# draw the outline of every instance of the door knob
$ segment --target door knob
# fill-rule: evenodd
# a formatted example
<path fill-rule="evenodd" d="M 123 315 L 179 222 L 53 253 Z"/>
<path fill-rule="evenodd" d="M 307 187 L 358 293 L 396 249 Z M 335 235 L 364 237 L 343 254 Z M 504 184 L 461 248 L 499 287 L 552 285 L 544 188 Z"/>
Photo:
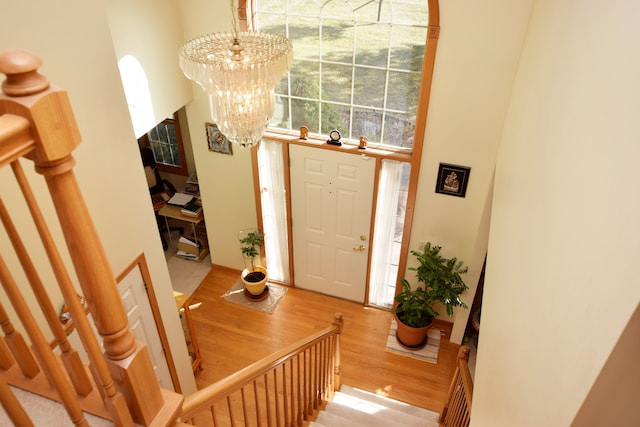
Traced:
<path fill-rule="evenodd" d="M 366 249 L 367 248 L 363 245 L 358 246 L 360 247 L 354 247 L 353 250 L 356 251 L 364 252 Z"/>

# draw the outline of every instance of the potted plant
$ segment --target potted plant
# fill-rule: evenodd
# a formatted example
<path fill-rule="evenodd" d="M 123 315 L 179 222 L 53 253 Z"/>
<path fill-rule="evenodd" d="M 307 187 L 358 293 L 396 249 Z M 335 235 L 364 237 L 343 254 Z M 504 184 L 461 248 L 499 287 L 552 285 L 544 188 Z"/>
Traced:
<path fill-rule="evenodd" d="M 418 267 L 410 267 L 409 270 L 415 271 L 417 280 L 421 283 L 414 290 L 405 278 L 401 278 L 402 291 L 395 296 L 394 314 L 398 324 L 397 337 L 400 343 L 408 347 L 422 347 L 426 342 L 426 335 L 434 320 L 439 314 L 434 308 L 435 303 L 439 303 L 444 306 L 449 317 L 453 317 L 453 308 L 457 306 L 468 308 L 466 304 L 460 299 L 460 295 L 468 288 L 460 276 L 468 272 L 468 267 L 463 266 L 463 262 L 454 257 L 449 259 L 440 256 L 441 247 L 426 243 L 422 251 L 410 251 L 419 263 Z"/>
<path fill-rule="evenodd" d="M 241 250 L 245 263 L 245 268 L 241 274 L 241 278 L 247 291 L 252 295 L 261 295 L 265 290 L 267 279 L 267 269 L 257 264 L 256 260 L 260 253 L 260 248 L 264 243 L 264 234 L 255 229 L 249 229 L 247 230 L 242 230 L 239 235 L 239 239 L 241 246 Z"/>

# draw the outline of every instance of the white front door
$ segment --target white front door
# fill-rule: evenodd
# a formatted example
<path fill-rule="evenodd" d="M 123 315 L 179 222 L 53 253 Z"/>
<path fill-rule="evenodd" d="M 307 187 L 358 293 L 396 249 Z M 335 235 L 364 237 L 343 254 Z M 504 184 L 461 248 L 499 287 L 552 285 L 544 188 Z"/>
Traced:
<path fill-rule="evenodd" d="M 366 156 L 343 153 L 332 150 L 317 149 L 296 145 L 290 145 L 290 165 L 292 213 L 292 234 L 294 266 L 294 284 L 298 287 L 358 302 L 364 302 L 366 286 L 375 164 L 375 159 Z"/>
<path fill-rule="evenodd" d="M 129 321 L 129 325 L 137 340 L 146 344 L 148 348 L 155 372 L 161 387 L 168 390 L 174 389 L 165 354 L 157 329 L 142 276 L 139 268 L 134 268 L 118 283 L 118 287 Z"/>

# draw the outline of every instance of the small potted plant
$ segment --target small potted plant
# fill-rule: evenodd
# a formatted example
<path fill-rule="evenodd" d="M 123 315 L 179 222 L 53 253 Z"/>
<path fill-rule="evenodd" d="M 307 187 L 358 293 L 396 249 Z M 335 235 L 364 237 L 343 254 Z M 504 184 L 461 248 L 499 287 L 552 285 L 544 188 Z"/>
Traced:
<path fill-rule="evenodd" d="M 267 280 L 267 269 L 257 264 L 256 260 L 260 254 L 260 248 L 264 243 L 264 234 L 255 229 L 242 230 L 239 234 L 239 239 L 241 246 L 241 250 L 245 263 L 245 268 L 242 273 L 241 277 L 245 287 L 250 294 L 255 296 L 260 295 L 264 292 Z"/>
<path fill-rule="evenodd" d="M 410 251 L 419 263 L 419 267 L 412 267 L 408 269 L 416 272 L 416 277 L 420 284 L 414 290 L 405 278 L 401 278 L 402 291 L 395 296 L 394 314 L 397 322 L 397 337 L 401 344 L 407 347 L 418 348 L 426 344 L 426 335 L 434 320 L 439 314 L 434 308 L 435 303 L 439 303 L 444 306 L 449 317 L 453 317 L 453 308 L 457 306 L 467 308 L 466 304 L 460 299 L 460 295 L 468 288 L 460 276 L 468 272 L 468 268 L 463 266 L 463 262 L 454 257 L 449 259 L 440 256 L 441 247 L 426 243 L 422 251 Z"/>

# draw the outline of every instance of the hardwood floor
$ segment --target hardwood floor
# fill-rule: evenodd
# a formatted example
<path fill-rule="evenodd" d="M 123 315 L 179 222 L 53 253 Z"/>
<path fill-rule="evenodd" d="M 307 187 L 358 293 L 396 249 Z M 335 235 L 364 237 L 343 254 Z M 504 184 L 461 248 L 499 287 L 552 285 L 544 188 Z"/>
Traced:
<path fill-rule="evenodd" d="M 196 374 L 197 386 L 202 388 L 256 361 L 281 348 L 329 326 L 336 312 L 343 313 L 344 327 L 342 338 L 342 384 L 379 394 L 441 413 L 453 372 L 459 346 L 448 341 L 451 328 L 451 323 L 441 322 L 436 326 L 444 330 L 437 365 L 415 360 L 386 352 L 385 347 L 391 316 L 391 312 L 373 308 L 365 308 L 359 304 L 303 290 L 290 288 L 272 315 L 226 301 L 222 295 L 238 280 L 239 272 L 214 266 L 192 297 L 191 303 L 202 302 L 202 307 L 192 311 L 194 324 L 201 351 L 203 369 Z"/>

